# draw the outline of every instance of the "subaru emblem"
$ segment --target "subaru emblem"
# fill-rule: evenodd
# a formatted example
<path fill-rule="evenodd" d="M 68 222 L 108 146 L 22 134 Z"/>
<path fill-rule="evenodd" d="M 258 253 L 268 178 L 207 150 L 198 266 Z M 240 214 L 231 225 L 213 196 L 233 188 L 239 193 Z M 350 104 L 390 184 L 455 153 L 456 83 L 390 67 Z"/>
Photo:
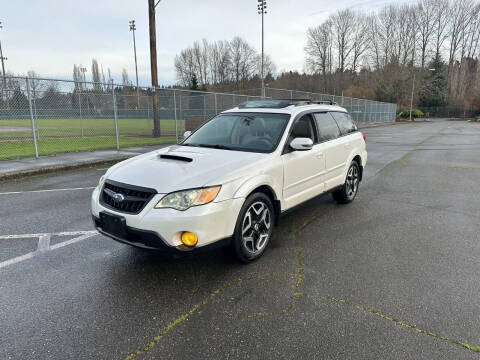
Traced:
<path fill-rule="evenodd" d="M 112 196 L 112 197 L 115 202 L 120 203 L 124 201 L 125 200 L 125 196 L 121 194 L 117 193 Z"/>

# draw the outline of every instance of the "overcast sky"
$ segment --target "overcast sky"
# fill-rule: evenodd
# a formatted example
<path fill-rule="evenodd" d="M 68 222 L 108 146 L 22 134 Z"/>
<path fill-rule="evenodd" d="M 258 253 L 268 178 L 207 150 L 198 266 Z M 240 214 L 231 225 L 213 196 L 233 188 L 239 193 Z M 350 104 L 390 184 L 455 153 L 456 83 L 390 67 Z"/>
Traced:
<path fill-rule="evenodd" d="M 115 79 L 119 81 L 122 68 L 126 68 L 132 81 L 134 78 L 134 65 L 132 35 L 129 30 L 128 21 L 135 18 L 137 26 L 137 49 L 140 83 L 146 85 L 150 84 L 147 0 L 1 0 L 0 17 L 4 27 L 0 32 L 0 39 L 6 58 L 6 70 L 21 73 L 33 70 L 45 77 L 71 79 L 73 64 L 87 64 L 89 78 L 92 58 L 96 58 L 106 71 L 110 68 Z M 159 80 L 160 84 L 174 84 L 176 80 L 173 64 L 175 55 L 198 39 L 219 40 L 241 36 L 259 50 L 261 46 L 260 17 L 256 10 L 256 0 L 162 0 L 157 9 L 157 41 Z M 268 0 L 268 13 L 265 20 L 265 50 L 271 55 L 279 70 L 304 70 L 304 49 L 307 28 L 321 23 L 331 12 L 348 7 L 369 12 L 389 3 L 409 2 L 413 0 L 358 0 L 354 1 L 340 0 L 331 1 L 319 0 Z"/>

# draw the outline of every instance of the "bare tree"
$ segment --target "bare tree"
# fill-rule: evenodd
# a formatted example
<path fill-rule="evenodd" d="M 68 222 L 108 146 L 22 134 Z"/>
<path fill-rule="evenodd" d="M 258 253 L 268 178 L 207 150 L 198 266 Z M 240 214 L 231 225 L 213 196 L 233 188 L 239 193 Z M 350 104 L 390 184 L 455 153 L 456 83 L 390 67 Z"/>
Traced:
<path fill-rule="evenodd" d="M 367 23 L 368 25 L 367 34 L 370 40 L 369 43 L 369 49 L 370 57 L 373 61 L 375 69 L 379 69 L 383 66 L 381 45 L 382 41 L 382 37 L 380 35 L 379 31 L 379 27 L 380 27 L 378 18 L 376 12 L 367 17 Z"/>
<path fill-rule="evenodd" d="M 209 56 L 210 71 L 212 84 L 222 84 L 226 83 L 229 79 L 229 75 L 231 68 L 231 57 L 230 46 L 227 41 L 217 41 L 210 45 Z"/>
<path fill-rule="evenodd" d="M 91 64 L 92 75 L 93 87 L 95 91 L 100 91 L 102 90 L 101 79 L 101 74 L 99 68 L 98 62 L 95 58 L 93 59 L 92 60 L 92 66 Z"/>
<path fill-rule="evenodd" d="M 251 78 L 255 72 L 257 59 L 257 55 L 254 49 L 244 40 L 239 37 L 235 37 L 230 44 L 232 60 L 232 71 L 233 79 L 236 85 L 237 89 L 243 89 L 245 85 L 247 80 Z"/>
<path fill-rule="evenodd" d="M 174 65 L 176 70 L 177 77 L 180 81 L 183 86 L 189 86 L 196 71 L 193 52 L 191 48 L 183 49 L 180 54 L 175 57 Z"/>
<path fill-rule="evenodd" d="M 46 82 L 42 80 L 39 80 L 39 75 L 33 70 L 31 70 L 27 72 L 27 77 L 29 78 L 29 82 L 31 93 L 33 100 L 37 99 L 39 95 L 42 91 L 44 91 L 47 86 Z"/>
<path fill-rule="evenodd" d="M 338 11 L 338 12 L 331 17 L 332 27 L 334 34 L 334 39 L 335 47 L 337 51 L 338 61 L 338 67 L 340 72 L 345 72 L 347 60 L 353 48 L 352 34 L 356 15 L 353 11 L 349 9 Z"/>
<path fill-rule="evenodd" d="M 352 70 L 356 72 L 361 58 L 367 50 L 369 45 L 368 28 L 368 24 L 367 17 L 363 14 L 357 14 L 354 19 L 353 27 L 352 50 Z"/>
<path fill-rule="evenodd" d="M 124 67 L 122 70 L 122 82 L 123 86 L 130 86 L 130 83 L 128 73 L 126 69 Z"/>
<path fill-rule="evenodd" d="M 459 50 L 463 36 L 464 36 L 466 28 L 466 24 L 469 17 L 470 9 L 473 8 L 473 2 L 470 0 L 455 0 L 453 3 L 449 13 L 451 16 L 451 25 L 449 31 L 450 34 L 449 39 L 450 46 L 449 57 L 449 65 L 452 65 L 456 57 L 458 49 Z"/>
<path fill-rule="evenodd" d="M 392 53 L 391 54 L 392 45 L 394 42 L 395 30 L 394 28 L 397 21 L 397 13 L 398 15 L 397 7 L 393 5 L 388 5 L 390 6 L 383 7 L 378 14 L 377 28 L 376 29 L 378 32 L 378 38 L 380 51 L 380 63 L 383 67 L 391 61 Z"/>
<path fill-rule="evenodd" d="M 314 73 L 321 73 L 323 78 L 324 86 L 325 90 L 327 86 L 327 72 L 331 70 L 330 63 L 331 58 L 330 53 L 332 42 L 332 25 L 329 20 L 321 25 L 307 30 L 307 44 L 305 48 L 306 56 L 306 63 L 308 70 Z"/>
<path fill-rule="evenodd" d="M 448 36 L 447 30 L 449 25 L 449 8 L 450 8 L 448 0 L 434 0 L 434 17 L 435 21 L 434 32 L 434 45 L 435 53 L 434 58 L 440 58 L 443 45 Z"/>
<path fill-rule="evenodd" d="M 195 66 L 199 76 L 200 84 L 204 85 L 208 85 L 209 67 L 208 57 L 209 51 L 209 45 L 207 40 L 203 38 L 202 42 L 196 41 L 193 45 L 193 58 Z"/>
<path fill-rule="evenodd" d="M 431 39 L 433 35 L 434 37 L 436 19 L 435 15 L 436 5 L 436 0 L 421 0 L 418 4 L 416 8 L 417 15 L 417 22 L 419 37 L 420 57 L 420 61 L 422 69 L 425 68 L 426 61 L 428 48 L 431 43 Z"/>
<path fill-rule="evenodd" d="M 80 90 L 81 92 L 83 85 L 83 80 L 82 75 L 80 70 L 80 66 L 74 64 L 73 71 L 73 78 L 74 82 L 75 90 Z"/>

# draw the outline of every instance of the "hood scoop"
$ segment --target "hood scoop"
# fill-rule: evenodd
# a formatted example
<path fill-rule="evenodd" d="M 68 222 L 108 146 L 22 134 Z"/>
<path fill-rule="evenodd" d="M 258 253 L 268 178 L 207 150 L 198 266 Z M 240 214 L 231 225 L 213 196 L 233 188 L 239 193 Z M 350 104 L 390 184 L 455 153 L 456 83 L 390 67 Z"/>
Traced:
<path fill-rule="evenodd" d="M 190 163 L 194 160 L 191 158 L 186 157 L 177 155 L 162 154 L 158 156 L 160 157 L 158 158 L 164 159 L 178 161 Z"/>

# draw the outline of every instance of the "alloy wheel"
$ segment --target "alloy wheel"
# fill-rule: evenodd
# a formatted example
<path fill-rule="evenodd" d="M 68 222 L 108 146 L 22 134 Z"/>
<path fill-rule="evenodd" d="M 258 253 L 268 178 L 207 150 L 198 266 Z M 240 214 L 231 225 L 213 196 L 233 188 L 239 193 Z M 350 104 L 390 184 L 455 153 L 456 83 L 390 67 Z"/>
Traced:
<path fill-rule="evenodd" d="M 346 184 L 346 192 L 349 199 L 352 199 L 356 194 L 358 188 L 359 178 L 359 171 L 357 166 L 353 165 L 352 165 L 348 171 L 347 175 Z"/>
<path fill-rule="evenodd" d="M 268 241 L 270 235 L 271 219 L 270 211 L 267 205 L 262 201 L 258 201 L 251 205 L 245 214 L 242 224 L 242 235 L 243 245 L 247 251 L 254 255 L 260 253 L 265 247 Z"/>

